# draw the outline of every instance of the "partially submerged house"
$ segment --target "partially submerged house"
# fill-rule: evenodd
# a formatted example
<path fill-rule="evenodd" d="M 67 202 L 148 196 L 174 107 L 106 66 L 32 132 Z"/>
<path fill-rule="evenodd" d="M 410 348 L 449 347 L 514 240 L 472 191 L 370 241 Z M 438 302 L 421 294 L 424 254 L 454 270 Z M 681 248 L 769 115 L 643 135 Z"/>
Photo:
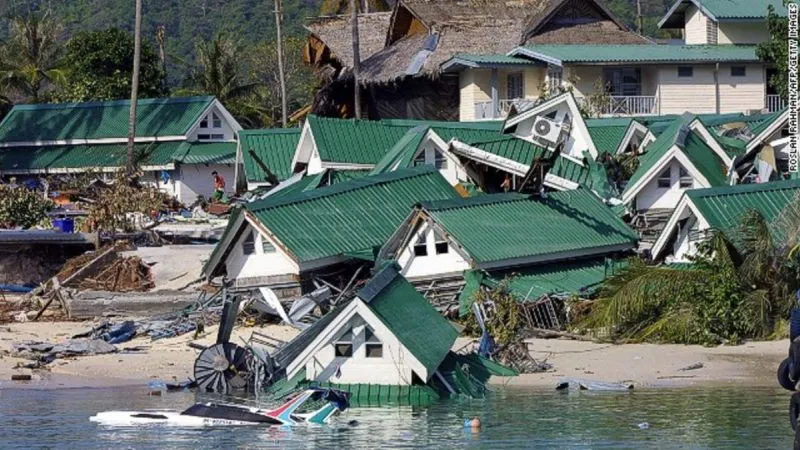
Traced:
<path fill-rule="evenodd" d="M 93 172 L 108 174 L 121 170 L 127 163 L 127 140 L 130 100 L 100 102 L 22 105 L 16 105 L 0 123 L 0 176 L 39 177 L 50 175 Z M 185 97 L 181 98 L 143 99 L 138 101 L 135 149 L 137 165 L 143 173 L 142 181 L 156 186 L 187 204 L 195 201 L 198 195 L 209 197 L 214 189 L 210 173 L 215 170 L 230 181 L 226 187 L 229 193 L 233 192 L 233 187 L 236 146 L 236 136 L 241 127 L 219 101 L 212 97 Z"/>
<path fill-rule="evenodd" d="M 269 287 L 280 297 L 288 298 L 313 289 L 313 282 L 320 280 L 343 287 L 362 266 L 371 266 L 377 251 L 405 218 L 413 205 L 426 199 L 441 200 L 459 196 L 452 187 L 435 169 L 426 166 L 359 178 L 320 188 L 267 198 L 247 204 L 233 212 L 226 230 L 204 268 L 204 276 L 208 279 L 224 275 L 235 288 Z"/>
<path fill-rule="evenodd" d="M 481 54 L 504 54 L 518 46 L 530 43 L 575 43 L 592 42 L 608 44 L 647 43 L 646 39 L 632 32 L 614 16 L 601 2 L 593 0 L 525 0 L 519 1 L 497 0 L 478 2 L 411 0 L 400 0 L 395 4 L 384 38 L 384 48 L 362 61 L 360 74 L 362 83 L 366 86 L 364 106 L 372 118 L 406 118 L 454 120 L 467 104 L 461 97 L 472 93 L 473 98 L 482 96 L 475 88 L 478 77 L 460 78 L 442 69 L 442 64 L 460 53 Z M 321 91 L 325 98 L 316 102 L 315 111 L 320 114 L 335 114 L 342 109 L 339 105 L 352 103 L 352 79 L 340 79 Z M 495 70 L 495 88 L 513 95 L 534 93 L 540 80 L 529 79 L 524 89 L 521 74 L 507 77 L 505 71 L 499 77 Z M 493 61 L 491 68 L 514 69 L 503 65 L 503 61 Z M 488 80 L 490 69 L 479 77 Z M 471 120 L 462 114 L 462 120 Z"/>
<path fill-rule="evenodd" d="M 550 193 L 544 199 L 516 193 L 488 195 L 469 198 L 425 202 L 419 203 L 381 250 L 379 260 L 391 259 L 397 261 L 403 275 L 443 308 L 449 309 L 456 305 L 455 299 L 464 283 L 465 273 L 478 271 L 500 279 L 516 271 L 531 271 L 529 276 L 545 281 L 549 272 L 557 272 L 575 264 L 580 267 L 596 266 L 600 260 L 629 252 L 636 247 L 637 236 L 614 212 L 592 193 L 584 188 L 570 191 Z M 529 292 L 515 292 L 521 300 L 530 298 Z"/>
<path fill-rule="evenodd" d="M 490 375 L 515 376 L 515 372 L 475 355 L 459 355 L 450 351 L 459 333 L 403 277 L 393 264 L 384 267 L 351 298 L 326 315 L 273 355 L 276 372 L 272 379 L 277 380 L 268 390 L 274 394 L 293 390 L 300 386 L 312 384 L 332 387 L 351 392 L 355 404 L 425 404 L 442 397 L 483 394 L 477 384 L 482 385 Z"/>
<path fill-rule="evenodd" d="M 698 244 L 707 240 L 714 231 L 721 232 L 735 239 L 735 232 L 741 219 L 748 210 L 754 210 L 761 214 L 769 223 L 775 220 L 793 199 L 800 199 L 800 180 L 785 180 L 774 182 L 689 190 L 684 194 L 652 248 L 652 257 L 657 260 L 665 260 L 669 262 L 688 262 L 698 251 Z"/>

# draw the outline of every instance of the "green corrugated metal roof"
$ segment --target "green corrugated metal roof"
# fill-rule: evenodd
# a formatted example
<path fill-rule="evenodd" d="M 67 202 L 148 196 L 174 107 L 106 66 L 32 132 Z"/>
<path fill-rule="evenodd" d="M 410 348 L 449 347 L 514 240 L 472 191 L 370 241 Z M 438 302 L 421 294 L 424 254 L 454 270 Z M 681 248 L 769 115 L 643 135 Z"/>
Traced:
<path fill-rule="evenodd" d="M 762 115 L 755 119 L 757 123 L 751 124 L 751 131 L 754 136 L 757 136 L 764 131 L 769 127 L 785 113 L 786 108 L 781 110 L 770 114 Z"/>
<path fill-rule="evenodd" d="M 383 269 L 359 292 L 358 297 L 364 299 L 369 307 L 392 332 L 398 339 L 420 362 L 427 370 L 429 377 L 433 374 L 447 355 L 458 336 L 458 332 L 437 311 L 397 270 L 392 264 Z M 368 298 L 362 297 L 365 291 L 369 293 Z M 380 288 L 379 292 L 375 293 L 375 288 Z"/>
<path fill-rule="evenodd" d="M 574 261 L 556 264 L 490 273 L 491 283 L 495 285 L 504 279 L 508 278 L 508 287 L 520 300 L 535 301 L 546 295 L 564 295 L 579 294 L 585 296 L 592 295 L 604 280 L 615 273 L 625 261 L 617 262 L 603 258 L 594 258 L 586 260 Z"/>
<path fill-rule="evenodd" d="M 416 126 L 407 132 L 386 154 L 376 165 L 371 174 L 378 174 L 388 172 L 395 168 L 406 168 L 411 166 L 414 156 L 419 148 L 419 146 L 428 130 L 428 128 L 421 126 Z"/>
<path fill-rule="evenodd" d="M 345 119 L 325 118 L 314 115 L 309 115 L 307 121 L 309 125 L 322 161 L 336 163 L 374 165 L 400 140 L 407 130 L 402 127 L 387 126 L 380 121 Z"/>
<path fill-rule="evenodd" d="M 720 145 L 729 157 L 732 158 L 743 155 L 745 151 L 747 143 L 741 140 L 736 138 L 728 137 L 716 134 L 712 132 L 712 135 L 714 138 Z"/>
<path fill-rule="evenodd" d="M 253 150 L 256 155 L 281 182 L 292 175 L 291 162 L 294 156 L 301 132 L 299 128 L 287 129 L 245 130 L 238 132 L 242 150 L 242 156 L 245 174 L 249 182 L 263 182 L 267 180 L 266 174 L 252 156 L 249 150 Z"/>
<path fill-rule="evenodd" d="M 0 124 L 0 142 L 19 142 L 52 141 L 76 139 L 127 138 L 128 130 L 130 100 L 119 100 L 117 101 L 80 103 L 22 105 L 15 106 Z M 183 98 L 140 99 L 137 104 L 137 120 L 136 137 L 184 136 L 199 119 L 201 115 L 213 102 L 214 97 L 187 97 Z"/>
<path fill-rule="evenodd" d="M 344 170 L 332 169 L 328 171 L 329 183 L 332 185 L 349 181 L 365 177 L 371 174 L 369 170 Z"/>
<path fill-rule="evenodd" d="M 381 246 L 409 214 L 413 205 L 424 200 L 439 200 L 457 197 L 457 193 L 432 166 L 400 170 L 386 174 L 365 177 L 297 194 L 266 199 L 248 204 L 247 208 L 302 262 L 306 262 Z"/>
<path fill-rule="evenodd" d="M 703 140 L 687 128 L 696 117 L 690 114 L 685 114 L 676 120 L 652 143 L 647 147 L 645 153 L 639 158 L 639 166 L 627 184 L 626 192 L 632 189 L 635 184 L 653 167 L 657 164 L 662 157 L 677 145 L 696 167 L 708 180 L 713 186 L 724 185 L 727 181 L 727 171 L 724 164 L 711 148 L 707 146 Z M 682 135 L 685 139 L 681 143 Z M 680 131 L 685 128 L 685 132 Z"/>
<path fill-rule="evenodd" d="M 800 180 L 787 180 L 776 182 L 730 186 L 705 189 L 696 189 L 687 191 L 685 195 L 689 198 L 711 227 L 720 231 L 727 232 L 737 227 L 741 218 L 748 209 L 755 209 L 768 221 L 775 219 L 800 190 Z"/>
<path fill-rule="evenodd" d="M 685 5 L 689 5 L 692 1 L 699 5 L 705 12 L 705 14 L 710 14 L 712 18 L 717 20 L 744 19 L 766 19 L 768 12 L 768 8 L 770 5 L 774 7 L 777 14 L 785 17 L 787 14 L 787 9 L 784 5 L 782 0 L 678 0 L 670 9 L 677 8 Z"/>
<path fill-rule="evenodd" d="M 468 270 L 463 273 L 465 284 L 459 296 L 459 315 L 463 317 L 469 314 L 476 293 L 480 288 L 484 278 L 484 272 L 479 270 Z"/>
<path fill-rule="evenodd" d="M 125 166 L 127 159 L 127 144 L 82 145 L 74 145 L 35 147 L 17 147 L 5 149 L 0 149 L 0 171 L 10 171 L 21 172 L 28 171 L 35 172 L 48 170 L 53 171 L 72 169 L 109 168 L 119 168 Z M 135 149 L 140 166 L 162 166 L 174 163 L 176 155 L 182 155 L 186 150 L 186 143 L 182 141 L 162 142 L 136 144 Z"/>
<path fill-rule="evenodd" d="M 755 52 L 756 45 L 660 45 L 650 44 L 636 45 L 590 44 L 579 45 L 571 44 L 542 44 L 521 47 L 514 51 L 518 56 L 523 55 L 534 58 L 538 55 L 542 55 L 553 62 L 563 64 L 618 62 L 652 63 L 669 62 L 759 62 Z"/>
<path fill-rule="evenodd" d="M 184 164 L 235 164 L 237 144 L 236 142 L 195 142 L 191 143 L 186 143 L 186 153 L 175 155 L 175 160 Z"/>
<path fill-rule="evenodd" d="M 617 126 L 589 126 L 588 129 L 590 135 L 599 153 L 605 153 L 616 154 L 616 152 L 623 140 L 630 126 L 631 120 L 629 120 L 627 125 Z"/>
<path fill-rule="evenodd" d="M 459 65 L 469 67 L 486 67 L 509 66 L 529 66 L 535 64 L 527 59 L 510 56 L 503 54 L 480 54 L 458 53 L 443 63 L 442 66 L 445 70 L 448 66 Z"/>
<path fill-rule="evenodd" d="M 592 254 L 610 247 L 633 247 L 637 240 L 636 234 L 589 190 L 579 189 L 571 191 L 552 193 L 545 199 L 538 200 L 522 194 L 494 194 L 465 199 L 458 199 L 423 203 L 422 207 L 464 248 L 472 259 L 479 264 L 483 264 L 516 259 L 534 258 L 540 261 L 565 258 L 565 254 L 575 253 L 572 257 Z"/>

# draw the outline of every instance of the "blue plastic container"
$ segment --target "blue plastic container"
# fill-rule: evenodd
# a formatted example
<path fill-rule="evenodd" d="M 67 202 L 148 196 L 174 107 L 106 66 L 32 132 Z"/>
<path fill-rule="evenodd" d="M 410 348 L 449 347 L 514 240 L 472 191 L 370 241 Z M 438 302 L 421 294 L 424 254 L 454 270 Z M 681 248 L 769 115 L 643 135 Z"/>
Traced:
<path fill-rule="evenodd" d="M 59 218 L 57 219 L 53 219 L 52 222 L 53 227 L 58 230 L 65 233 L 74 233 L 74 220 L 71 218 Z"/>

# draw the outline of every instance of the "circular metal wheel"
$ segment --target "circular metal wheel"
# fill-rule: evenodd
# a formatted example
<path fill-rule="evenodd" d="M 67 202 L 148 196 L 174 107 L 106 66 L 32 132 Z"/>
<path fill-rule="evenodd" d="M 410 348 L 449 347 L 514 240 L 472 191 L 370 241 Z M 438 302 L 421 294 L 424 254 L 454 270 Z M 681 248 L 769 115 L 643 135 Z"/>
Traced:
<path fill-rule="evenodd" d="M 203 350 L 197 358 L 194 367 L 194 376 L 200 391 L 227 394 L 233 389 L 246 387 L 247 382 L 247 365 L 245 349 L 232 343 L 225 343 L 214 345 Z"/>

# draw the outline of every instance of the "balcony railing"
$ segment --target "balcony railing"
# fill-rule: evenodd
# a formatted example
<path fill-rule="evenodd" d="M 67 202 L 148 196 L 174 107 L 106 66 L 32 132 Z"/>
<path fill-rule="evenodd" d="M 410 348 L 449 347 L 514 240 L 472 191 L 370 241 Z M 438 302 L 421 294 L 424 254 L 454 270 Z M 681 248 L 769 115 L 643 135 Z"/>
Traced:
<path fill-rule="evenodd" d="M 606 97 L 607 101 L 603 102 L 596 101 L 596 104 L 590 105 L 599 115 L 606 116 L 639 116 L 654 115 L 658 114 L 658 98 L 655 96 L 611 96 Z M 585 106 L 588 101 L 584 98 L 580 100 Z"/>
<path fill-rule="evenodd" d="M 475 120 L 488 120 L 505 118 L 508 114 L 512 106 L 516 107 L 517 111 L 527 109 L 535 105 L 536 101 L 526 99 L 518 98 L 516 99 L 502 99 L 498 101 L 497 108 L 493 111 L 492 103 L 491 101 L 485 102 L 479 102 L 475 103 Z"/>
<path fill-rule="evenodd" d="M 766 95 L 766 107 L 769 112 L 776 112 L 786 107 L 786 102 L 778 95 Z"/>

